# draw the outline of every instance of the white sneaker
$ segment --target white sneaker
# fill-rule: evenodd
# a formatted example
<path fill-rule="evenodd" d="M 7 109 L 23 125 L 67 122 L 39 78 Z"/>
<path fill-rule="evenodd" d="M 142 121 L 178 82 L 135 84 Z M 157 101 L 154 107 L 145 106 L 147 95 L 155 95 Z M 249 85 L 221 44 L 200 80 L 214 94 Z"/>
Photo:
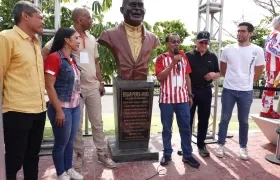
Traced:
<path fill-rule="evenodd" d="M 83 163 L 83 157 L 79 155 L 77 155 L 77 157 L 75 159 L 74 164 L 73 162 L 74 168 L 78 168 L 77 169 L 82 167 Z"/>
<path fill-rule="evenodd" d="M 57 180 L 70 180 L 70 178 L 65 171 L 64 173 L 57 177 Z"/>
<path fill-rule="evenodd" d="M 72 168 L 68 170 L 67 169 L 67 173 L 70 178 L 74 180 L 83 180 L 84 178 L 84 177 Z"/>
<path fill-rule="evenodd" d="M 220 158 L 223 158 L 224 156 L 224 146 L 220 144 L 218 144 L 218 146 L 215 151 L 215 155 Z"/>
<path fill-rule="evenodd" d="M 240 155 L 240 159 L 244 160 L 248 160 L 249 158 L 249 156 L 246 148 L 240 148 L 240 152 L 239 150 Z"/>

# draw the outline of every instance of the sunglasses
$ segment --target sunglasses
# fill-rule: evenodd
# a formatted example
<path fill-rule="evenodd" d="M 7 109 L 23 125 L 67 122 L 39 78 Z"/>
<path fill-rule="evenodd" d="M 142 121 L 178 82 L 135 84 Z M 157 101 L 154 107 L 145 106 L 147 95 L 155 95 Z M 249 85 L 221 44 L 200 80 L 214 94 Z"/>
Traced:
<path fill-rule="evenodd" d="M 177 44 L 175 43 L 180 44 L 180 40 L 172 40 L 168 41 L 172 43 L 170 44 Z"/>
<path fill-rule="evenodd" d="M 207 41 L 201 41 L 198 43 L 202 45 L 203 44 L 208 45 L 210 43 Z"/>

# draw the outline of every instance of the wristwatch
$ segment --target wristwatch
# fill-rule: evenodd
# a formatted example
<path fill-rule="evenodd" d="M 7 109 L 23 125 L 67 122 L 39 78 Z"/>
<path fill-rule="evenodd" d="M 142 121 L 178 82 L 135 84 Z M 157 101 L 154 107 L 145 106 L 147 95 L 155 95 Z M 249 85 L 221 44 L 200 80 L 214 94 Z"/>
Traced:
<path fill-rule="evenodd" d="M 194 98 L 194 94 L 190 94 L 188 95 L 190 98 Z"/>

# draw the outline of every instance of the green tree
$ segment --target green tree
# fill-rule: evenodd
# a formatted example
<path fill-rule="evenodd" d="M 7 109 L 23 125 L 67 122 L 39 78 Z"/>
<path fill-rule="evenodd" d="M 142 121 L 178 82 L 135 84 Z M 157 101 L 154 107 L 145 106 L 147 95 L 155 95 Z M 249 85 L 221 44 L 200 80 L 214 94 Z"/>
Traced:
<path fill-rule="evenodd" d="M 269 32 L 270 31 L 266 28 L 262 27 L 262 24 L 260 24 L 256 26 L 254 32 L 253 36 L 251 38 L 251 42 L 261 47 L 264 47 L 265 42 L 265 38 L 266 38 Z"/>
<path fill-rule="evenodd" d="M 153 31 L 159 38 L 161 43 L 164 44 L 166 36 L 170 33 L 176 33 L 180 36 L 182 43 L 185 39 L 185 38 L 189 36 L 189 34 L 186 29 L 184 24 L 179 20 L 174 20 L 170 21 L 156 22 L 153 27 Z"/>

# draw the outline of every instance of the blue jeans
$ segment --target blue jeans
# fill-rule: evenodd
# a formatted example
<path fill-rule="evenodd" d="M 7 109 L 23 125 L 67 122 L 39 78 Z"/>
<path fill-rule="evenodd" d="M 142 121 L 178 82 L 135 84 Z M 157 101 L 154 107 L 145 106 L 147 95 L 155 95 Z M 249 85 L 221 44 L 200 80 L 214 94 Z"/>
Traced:
<path fill-rule="evenodd" d="M 47 112 L 50 123 L 51 123 L 54 136 L 54 144 L 52 152 L 53 161 L 56 169 L 57 173 L 58 176 L 62 174 L 67 170 L 72 168 L 73 148 L 73 141 L 75 137 L 79 127 L 80 115 L 80 105 L 74 108 L 62 108 L 65 115 L 65 117 L 66 121 L 63 127 L 57 127 L 56 122 L 55 124 L 56 118 L 56 112 L 52 105 L 50 104 L 49 104 Z"/>
<path fill-rule="evenodd" d="M 170 104 L 160 103 L 159 105 L 161 113 L 161 120 L 163 128 L 162 133 L 163 145 L 164 151 L 163 155 L 166 156 L 171 157 L 171 155 L 173 151 L 171 144 L 172 132 L 173 113 L 175 112 L 178 126 L 180 134 L 181 140 L 181 144 L 183 155 L 184 158 L 188 158 L 192 156 L 191 136 L 190 119 L 190 110 L 189 105 L 188 103 L 184 103 Z"/>
<path fill-rule="evenodd" d="M 229 121 L 230 121 L 235 103 L 237 104 L 237 111 L 239 123 L 239 143 L 241 148 L 246 148 L 248 139 L 248 129 L 249 127 L 248 122 L 250 109 L 253 99 L 253 91 L 239 91 L 223 88 L 222 95 L 221 99 L 222 107 L 221 117 L 219 125 L 218 142 L 218 144 L 224 145 L 227 133 Z"/>

